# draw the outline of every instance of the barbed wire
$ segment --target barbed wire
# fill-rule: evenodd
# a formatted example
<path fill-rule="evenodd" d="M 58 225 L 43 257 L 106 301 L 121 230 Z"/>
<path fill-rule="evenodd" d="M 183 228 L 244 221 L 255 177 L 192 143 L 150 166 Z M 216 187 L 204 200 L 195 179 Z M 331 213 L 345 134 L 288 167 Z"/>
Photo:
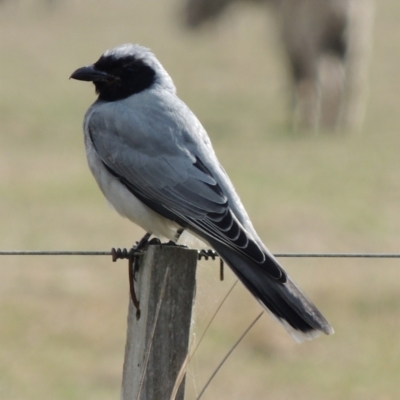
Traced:
<path fill-rule="evenodd" d="M 113 250 L 107 251 L 78 251 L 74 250 L 70 251 L 58 250 L 0 250 L 0 256 L 113 256 Z M 275 253 L 274 256 L 278 258 L 400 258 L 400 253 Z M 209 257 L 214 258 L 219 256 L 215 252 L 208 250 L 200 250 L 199 253 L 202 257 L 207 258 Z M 142 254 L 141 252 L 137 254 Z"/>

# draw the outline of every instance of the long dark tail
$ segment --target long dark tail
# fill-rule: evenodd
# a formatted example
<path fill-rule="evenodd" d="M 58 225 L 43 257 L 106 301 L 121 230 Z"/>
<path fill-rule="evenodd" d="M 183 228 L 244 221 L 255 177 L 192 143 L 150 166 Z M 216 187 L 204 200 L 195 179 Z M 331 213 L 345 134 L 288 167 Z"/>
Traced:
<path fill-rule="evenodd" d="M 220 256 L 230 267 L 239 279 L 244 285 L 269 313 L 271 313 L 286 329 L 296 342 L 301 342 L 304 340 L 311 340 L 318 336 L 321 332 L 328 335 L 334 333 L 333 329 L 320 312 L 302 292 L 288 276 L 285 283 L 279 282 L 266 273 L 264 269 L 255 263 L 250 261 L 245 257 L 219 242 L 215 241 L 211 244 Z M 276 261 L 271 259 L 271 263 Z"/>

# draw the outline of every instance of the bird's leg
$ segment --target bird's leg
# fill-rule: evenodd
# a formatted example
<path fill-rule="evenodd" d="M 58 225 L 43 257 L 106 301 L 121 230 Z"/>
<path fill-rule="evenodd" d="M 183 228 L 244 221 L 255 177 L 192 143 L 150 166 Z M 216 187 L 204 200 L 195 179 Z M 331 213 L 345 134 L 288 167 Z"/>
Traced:
<path fill-rule="evenodd" d="M 134 282 L 136 279 L 136 274 L 138 270 L 139 266 L 138 257 L 135 252 L 142 250 L 147 244 L 152 233 L 146 233 L 140 241 L 134 246 L 132 248 L 133 251 L 130 252 L 128 268 L 129 274 L 129 279 L 130 293 L 132 301 L 137 311 L 136 314 L 136 318 L 139 319 L 140 317 L 140 304 L 137 298 L 134 286 Z"/>
<path fill-rule="evenodd" d="M 178 228 L 176 232 L 173 239 L 166 243 L 166 245 L 171 246 L 180 246 L 177 243 L 183 232 L 184 232 L 184 228 Z M 180 245 L 181 246 L 185 247 L 186 246 Z"/>
<path fill-rule="evenodd" d="M 184 231 L 184 229 L 182 228 L 178 228 L 174 236 L 173 242 L 176 244 L 180 238 L 182 234 Z"/>
<path fill-rule="evenodd" d="M 133 246 L 133 249 L 136 251 L 142 250 L 146 245 L 148 243 L 150 236 L 151 238 L 151 233 L 146 233 L 140 240 L 139 242 L 136 242 L 136 246 Z"/>

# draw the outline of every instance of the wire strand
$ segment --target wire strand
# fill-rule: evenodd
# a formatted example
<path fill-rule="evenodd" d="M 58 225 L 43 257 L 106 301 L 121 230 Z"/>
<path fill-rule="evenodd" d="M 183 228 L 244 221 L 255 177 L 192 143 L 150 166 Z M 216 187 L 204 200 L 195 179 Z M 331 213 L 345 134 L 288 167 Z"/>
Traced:
<path fill-rule="evenodd" d="M 0 256 L 58 256 L 111 256 L 111 251 L 62 251 L 58 250 L 52 251 L 40 250 L 36 251 L 24 250 L 9 251 L 5 250 L 0 252 Z"/>
<path fill-rule="evenodd" d="M 206 390 L 213 379 L 225 362 L 243 339 L 255 324 L 261 317 L 264 313 L 264 311 L 262 311 L 253 321 L 246 329 L 235 343 L 224 357 L 207 381 L 196 400 L 200 400 Z"/>
<path fill-rule="evenodd" d="M 400 258 L 400 253 L 275 253 L 274 256 L 278 258 Z M 111 256 L 113 252 L 109 251 L 68 251 L 56 250 L 52 251 L 42 250 L 0 250 L 0 256 Z"/>

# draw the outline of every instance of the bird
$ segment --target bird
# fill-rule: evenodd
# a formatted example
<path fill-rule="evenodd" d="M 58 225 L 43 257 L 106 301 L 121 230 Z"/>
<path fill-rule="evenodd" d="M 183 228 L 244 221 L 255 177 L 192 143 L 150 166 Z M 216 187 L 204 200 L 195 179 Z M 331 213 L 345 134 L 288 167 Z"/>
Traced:
<path fill-rule="evenodd" d="M 146 232 L 144 243 L 151 236 L 177 242 L 184 232 L 189 237 L 197 238 L 216 251 L 237 277 L 267 312 L 280 322 L 296 342 L 313 339 L 323 333 L 329 335 L 335 331 L 321 313 L 292 280 L 259 237 L 230 179 L 218 160 L 207 132 L 193 112 L 178 96 L 172 79 L 151 50 L 140 45 L 127 43 L 105 51 L 95 63 L 75 70 L 69 78 L 93 83 L 98 97 L 85 114 L 83 125 L 85 147 L 89 167 L 100 189 L 113 208 L 122 216 L 143 228 Z"/>

